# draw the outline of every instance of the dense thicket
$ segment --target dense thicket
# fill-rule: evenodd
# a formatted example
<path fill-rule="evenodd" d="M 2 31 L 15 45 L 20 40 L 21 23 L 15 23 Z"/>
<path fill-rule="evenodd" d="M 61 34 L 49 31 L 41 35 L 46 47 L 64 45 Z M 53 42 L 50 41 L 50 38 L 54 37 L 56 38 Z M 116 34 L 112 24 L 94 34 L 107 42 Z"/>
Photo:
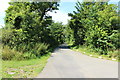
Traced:
<path fill-rule="evenodd" d="M 65 37 L 64 31 L 65 27 L 62 23 L 63 22 L 55 22 L 57 23 L 52 23 L 49 27 L 49 28 L 51 32 L 52 37 L 53 36 L 55 40 L 59 42 L 59 44 L 60 44 L 64 43 L 65 39 L 64 41 Z"/>
<path fill-rule="evenodd" d="M 83 45 L 88 46 L 88 47 L 93 49 L 101 54 L 108 54 L 108 51 L 113 51 L 119 48 L 120 43 L 119 42 L 119 37 L 118 39 L 119 34 L 118 30 L 119 28 L 118 23 L 118 19 L 117 6 L 113 4 L 108 4 L 108 2 L 82 2 L 84 3 L 77 2 L 75 7 L 76 9 L 77 10 L 72 12 L 74 13 L 70 13 L 67 15 L 71 16 L 71 20 L 69 21 L 69 25 L 67 27 L 68 35 L 65 37 L 67 37 L 66 41 L 71 40 L 72 44 L 77 46 L 78 45 Z"/>
<path fill-rule="evenodd" d="M 60 23 L 54 23 L 52 20 L 52 16 L 48 16 L 50 15 L 46 12 L 52 11 L 51 12 L 54 10 L 58 10 L 58 8 L 56 8 L 60 5 L 56 2 L 11 2 L 8 4 L 10 4 L 9 8 L 6 11 L 5 24 L 7 25 L 1 30 L 3 31 L 2 38 L 2 42 L 4 45 L 3 50 L 6 49 L 10 48 L 12 51 L 5 52 L 2 53 L 4 53 L 3 59 L 9 59 L 9 57 L 10 57 L 10 59 L 17 54 L 17 52 L 11 52 L 15 50 L 19 52 L 20 56 L 22 56 L 26 58 L 31 58 L 31 57 L 35 58 L 36 57 L 40 57 L 40 56 L 45 54 L 48 53 L 48 49 L 49 50 L 63 42 L 62 39 L 62 24 Z M 11 57 L 9 56 L 7 56 L 8 52 L 11 54 Z M 52 31 L 55 29 L 56 32 Z M 56 26 L 57 24 L 57 28 Z"/>

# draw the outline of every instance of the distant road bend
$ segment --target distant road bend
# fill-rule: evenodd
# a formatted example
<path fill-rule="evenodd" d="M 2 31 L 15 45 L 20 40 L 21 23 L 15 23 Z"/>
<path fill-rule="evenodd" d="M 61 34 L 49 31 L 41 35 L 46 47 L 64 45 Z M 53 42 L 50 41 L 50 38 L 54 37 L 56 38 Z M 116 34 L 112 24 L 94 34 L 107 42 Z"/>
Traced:
<path fill-rule="evenodd" d="M 38 78 L 118 78 L 118 62 L 117 62 L 106 60 L 90 57 L 82 54 L 81 53 L 70 50 L 67 46 L 63 44 L 64 45 L 62 45 L 53 52 L 46 66 L 43 70 L 37 77 Z"/>

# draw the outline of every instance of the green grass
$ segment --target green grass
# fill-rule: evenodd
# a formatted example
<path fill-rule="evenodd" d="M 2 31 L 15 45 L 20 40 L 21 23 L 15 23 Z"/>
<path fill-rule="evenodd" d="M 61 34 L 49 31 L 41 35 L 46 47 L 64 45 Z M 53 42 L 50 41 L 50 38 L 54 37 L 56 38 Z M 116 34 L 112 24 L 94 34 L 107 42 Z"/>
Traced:
<path fill-rule="evenodd" d="M 71 48 L 72 50 L 77 51 L 83 54 L 93 57 L 107 60 L 120 61 L 116 58 L 112 57 L 109 56 L 111 55 L 101 55 L 97 52 L 96 52 L 92 49 L 90 49 L 84 46 L 80 46 L 78 47 L 73 47 Z"/>
<path fill-rule="evenodd" d="M 0 57 L 0 80 L 2 79 L 2 62 Z M 0 56 L 1 56 L 1 55 L 0 54 Z"/>
<path fill-rule="evenodd" d="M 20 61 L 2 61 L 2 78 L 33 78 L 37 76 L 43 69 L 46 64 L 48 59 L 50 56 L 50 54 L 48 54 L 43 56 L 39 59 L 35 59 Z"/>

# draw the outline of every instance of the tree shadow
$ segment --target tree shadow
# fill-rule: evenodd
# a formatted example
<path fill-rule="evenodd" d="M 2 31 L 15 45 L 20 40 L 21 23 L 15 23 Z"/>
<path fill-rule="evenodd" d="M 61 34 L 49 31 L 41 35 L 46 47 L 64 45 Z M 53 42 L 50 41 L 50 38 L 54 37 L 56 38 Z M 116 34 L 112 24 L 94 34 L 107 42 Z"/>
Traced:
<path fill-rule="evenodd" d="M 62 49 L 69 49 L 73 47 L 74 47 L 74 45 L 70 46 L 66 44 L 63 44 L 61 45 L 57 48 Z"/>

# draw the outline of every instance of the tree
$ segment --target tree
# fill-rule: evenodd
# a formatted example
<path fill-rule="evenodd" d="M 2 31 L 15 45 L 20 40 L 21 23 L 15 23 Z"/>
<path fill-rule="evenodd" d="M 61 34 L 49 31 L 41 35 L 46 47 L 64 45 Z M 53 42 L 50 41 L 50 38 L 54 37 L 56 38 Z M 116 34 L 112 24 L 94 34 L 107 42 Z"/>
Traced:
<path fill-rule="evenodd" d="M 38 2 L 40 3 L 36 2 L 12 2 L 11 1 L 10 6 L 6 12 L 6 17 L 5 19 L 6 25 L 9 24 L 11 24 L 13 29 L 14 29 L 14 32 L 17 36 L 17 32 L 18 33 L 22 34 L 21 38 L 19 34 L 19 39 L 20 37 L 21 41 L 16 41 L 18 42 L 25 41 L 23 42 L 36 41 L 34 42 L 39 41 L 44 42 L 44 37 L 45 37 L 44 33 L 49 33 L 47 29 L 48 26 L 51 25 L 52 19 L 52 17 L 48 15 L 47 14 L 48 11 L 57 10 L 58 8 L 57 9 L 58 3 L 56 2 Z"/>
<path fill-rule="evenodd" d="M 59 42 L 59 44 L 63 43 L 64 41 L 64 36 L 65 38 L 64 32 L 65 26 L 64 28 L 63 24 L 58 22 L 56 23 L 53 22 L 49 27 L 50 31 L 51 31 L 51 35 L 54 35 L 52 36 L 56 39 L 55 40 Z"/>
<path fill-rule="evenodd" d="M 3 37 L 3 41 L 4 45 L 8 45 L 11 49 L 16 49 L 18 51 L 25 53 L 31 53 L 37 55 L 35 56 L 39 56 L 42 54 L 45 54 L 47 50 L 46 50 L 49 44 L 49 48 L 51 48 L 59 44 L 59 42 L 52 36 L 54 35 L 50 35 L 51 33 L 51 31 L 47 28 L 51 25 L 52 21 L 52 16 L 49 16 L 47 13 L 47 12 L 55 10 L 59 10 L 58 9 L 59 4 L 56 2 L 35 2 L 32 1 L 28 2 L 11 2 L 9 3 L 10 5 L 8 9 L 6 11 L 5 23 L 6 25 L 3 30 L 8 31 L 10 28 L 11 30 L 8 34 L 4 34 L 4 36 L 8 36 L 7 38 Z M 43 46 L 41 47 L 37 47 L 41 45 Z M 10 38 L 9 36 L 10 34 Z M 40 55 L 38 55 L 39 53 Z"/>
<path fill-rule="evenodd" d="M 117 6 L 113 4 L 108 4 L 108 2 L 96 2 L 92 1 L 94 2 L 82 2 L 84 3 L 77 2 L 75 7 L 77 11 L 73 11 L 73 15 L 72 13 L 68 13 L 70 14 L 68 15 L 72 17 L 69 24 L 70 29 L 73 31 L 74 41 L 75 39 L 74 44 L 77 45 L 83 45 L 83 44 L 90 47 L 90 48 L 94 48 L 95 50 L 100 52 L 102 54 L 107 54 L 108 50 L 111 49 L 109 50 L 117 49 L 117 47 L 118 47 L 116 42 L 118 42 L 118 28 L 117 11 Z"/>

